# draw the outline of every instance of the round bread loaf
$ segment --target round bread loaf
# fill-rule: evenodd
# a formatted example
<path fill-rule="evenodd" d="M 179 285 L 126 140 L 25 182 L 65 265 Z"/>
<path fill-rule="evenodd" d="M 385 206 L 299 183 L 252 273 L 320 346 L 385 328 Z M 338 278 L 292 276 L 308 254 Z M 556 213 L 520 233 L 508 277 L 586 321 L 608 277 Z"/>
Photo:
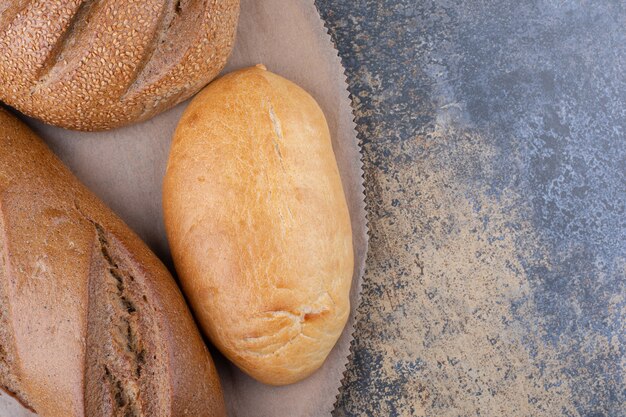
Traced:
<path fill-rule="evenodd" d="M 0 108 L 0 390 L 13 396 L 25 407 L 40 417 L 224 417 L 226 413 L 218 376 L 207 349 L 180 292 L 168 271 L 137 236 L 101 202 L 81 184 L 32 131 Z M 4 396 L 0 394 L 0 416 Z"/>
<path fill-rule="evenodd" d="M 0 100 L 28 115 L 61 127 L 80 130 L 105 130 L 147 119 L 189 98 L 215 77 L 224 66 L 233 46 L 239 11 L 239 0 L 2 0 L 0 7 Z"/>
<path fill-rule="evenodd" d="M 353 271 L 353 248 L 349 214 L 326 120 L 319 106 L 309 94 L 293 83 L 258 66 L 230 74 L 210 84 L 188 106 L 176 130 L 165 177 L 163 201 L 167 234 L 183 288 L 204 331 L 223 353 L 249 375 L 267 384 L 281 385 L 300 381 L 320 367 L 340 336 L 349 316 L 349 294 Z"/>

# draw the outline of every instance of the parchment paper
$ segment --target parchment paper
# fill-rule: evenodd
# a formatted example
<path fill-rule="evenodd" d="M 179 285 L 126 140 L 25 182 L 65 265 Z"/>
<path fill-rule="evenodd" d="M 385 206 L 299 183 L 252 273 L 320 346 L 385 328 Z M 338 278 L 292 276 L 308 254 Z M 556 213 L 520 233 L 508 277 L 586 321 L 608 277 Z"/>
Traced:
<path fill-rule="evenodd" d="M 263 62 L 270 70 L 296 82 L 307 90 L 318 100 L 328 120 L 338 163 L 351 214 L 355 252 L 355 270 L 351 295 L 352 313 L 347 327 L 322 369 L 301 383 L 284 387 L 270 387 L 254 381 L 217 354 L 213 354 L 220 372 L 230 417 L 318 417 L 330 415 L 340 386 L 348 355 L 367 247 L 367 231 L 360 150 L 356 137 L 343 68 L 312 0 L 242 0 L 237 44 L 225 72 Z M 145 123 L 108 132 L 92 133 L 73 132 L 45 125 L 31 119 L 26 120 L 84 183 L 100 197 L 138 233 L 167 265 L 171 264 L 162 218 L 161 189 L 171 138 L 186 102 Z"/>

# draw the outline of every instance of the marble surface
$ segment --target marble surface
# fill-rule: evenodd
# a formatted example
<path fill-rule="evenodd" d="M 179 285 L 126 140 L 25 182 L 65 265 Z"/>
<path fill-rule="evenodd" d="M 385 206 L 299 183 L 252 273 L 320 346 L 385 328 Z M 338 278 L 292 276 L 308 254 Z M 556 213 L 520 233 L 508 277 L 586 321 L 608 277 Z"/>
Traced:
<path fill-rule="evenodd" d="M 369 258 L 352 357 L 334 416 L 626 416 L 626 33 L 626 5 L 625 1 L 537 0 L 439 0 L 317 0 L 318 5 L 346 67 L 360 137 L 363 144 L 371 235 Z"/>

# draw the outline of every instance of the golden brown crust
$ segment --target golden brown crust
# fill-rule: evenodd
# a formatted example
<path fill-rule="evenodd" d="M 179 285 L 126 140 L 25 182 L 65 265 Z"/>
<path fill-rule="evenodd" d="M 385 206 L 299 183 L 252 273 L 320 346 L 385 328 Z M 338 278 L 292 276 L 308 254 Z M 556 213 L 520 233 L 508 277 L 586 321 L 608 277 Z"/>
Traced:
<path fill-rule="evenodd" d="M 82 130 L 99 130 L 108 129 L 147 119 L 187 99 L 214 78 L 224 66 L 233 46 L 239 11 L 239 0 L 4 0 L 0 6 L 0 53 L 3 58 L 0 62 L 0 99 L 24 113 L 60 127 Z"/>
<path fill-rule="evenodd" d="M 11 336 L 0 339 L 0 389 L 10 392 L 26 406 L 44 417 L 132 417 L 225 416 L 221 390 L 215 369 L 181 294 L 167 270 L 133 232 L 78 181 L 29 129 L 5 111 L 0 109 L 0 297 L 3 301 L 0 325 L 0 334 Z"/>
<path fill-rule="evenodd" d="M 298 381 L 319 368 L 341 334 L 349 314 L 349 293 L 353 269 L 353 250 L 349 215 L 325 117 L 315 100 L 298 86 L 258 66 L 230 74 L 212 83 L 196 96 L 183 115 L 175 134 L 164 184 L 164 208 L 166 228 L 176 267 L 188 298 L 205 332 L 227 357 L 253 377 L 268 384 L 281 385 Z"/>

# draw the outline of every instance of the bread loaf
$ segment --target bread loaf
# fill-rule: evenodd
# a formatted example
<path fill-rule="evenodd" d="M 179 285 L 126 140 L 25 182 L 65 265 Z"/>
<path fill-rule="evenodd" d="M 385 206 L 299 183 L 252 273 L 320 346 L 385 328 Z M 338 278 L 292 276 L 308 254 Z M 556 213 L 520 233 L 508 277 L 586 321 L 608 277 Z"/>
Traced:
<path fill-rule="evenodd" d="M 311 96 L 294 84 L 259 66 L 230 74 L 210 84 L 188 106 L 176 130 L 165 177 L 163 199 L 166 228 L 174 259 L 184 290 L 206 334 L 227 357 L 251 376 L 267 384 L 282 385 L 301 380 L 320 367 L 341 334 L 349 315 L 349 294 L 353 269 L 353 251 L 350 219 L 326 120 L 319 106 Z"/>
<path fill-rule="evenodd" d="M 108 129 L 147 119 L 173 106 L 194 94 L 218 74 L 225 64 L 233 45 L 239 10 L 239 0 L 1 0 L 0 8 L 0 100 L 31 116 L 61 127 L 83 130 L 97 130 Z"/>
<path fill-rule="evenodd" d="M 225 415 L 222 393 L 213 363 L 181 295 L 170 274 L 135 234 L 76 179 L 28 127 L 0 109 L 0 390 L 10 393 L 26 407 L 43 417 L 209 417 Z"/>

